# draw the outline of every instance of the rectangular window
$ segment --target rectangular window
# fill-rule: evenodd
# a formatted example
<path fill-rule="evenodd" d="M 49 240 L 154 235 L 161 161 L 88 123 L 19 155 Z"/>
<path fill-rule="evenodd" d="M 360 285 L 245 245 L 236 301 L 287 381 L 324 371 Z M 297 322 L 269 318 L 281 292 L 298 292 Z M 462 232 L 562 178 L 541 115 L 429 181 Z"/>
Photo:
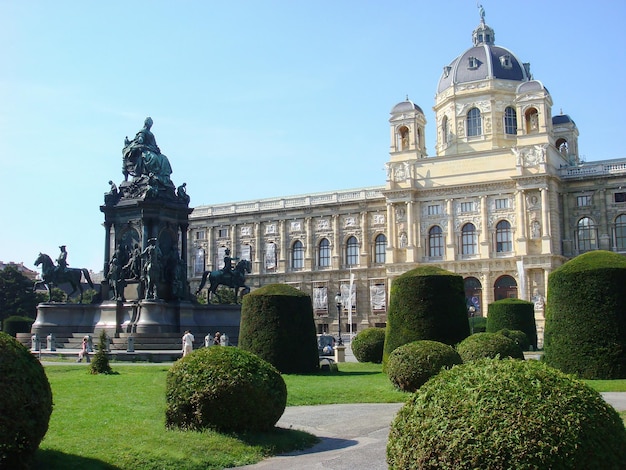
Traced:
<path fill-rule="evenodd" d="M 224 238 L 228 237 L 228 228 L 221 228 L 219 229 L 218 230 L 218 237 L 220 238 Z"/>
<path fill-rule="evenodd" d="M 626 202 L 626 193 L 622 192 L 618 192 L 620 193 L 615 193 L 614 197 L 615 203 L 621 203 Z"/>
<path fill-rule="evenodd" d="M 509 206 L 508 201 L 510 201 L 506 198 L 495 199 L 495 205 L 496 209 L 507 209 Z"/>
<path fill-rule="evenodd" d="M 591 204 L 591 195 L 585 195 L 581 196 L 577 196 L 577 206 L 579 207 L 583 207 L 590 206 Z"/>
<path fill-rule="evenodd" d="M 460 208 L 461 206 L 461 212 L 472 212 L 474 209 L 474 203 L 472 202 L 462 202 Z"/>
<path fill-rule="evenodd" d="M 440 213 L 440 206 L 438 205 L 428 205 L 427 208 L 427 214 L 430 215 L 439 215 Z"/>
<path fill-rule="evenodd" d="M 196 232 L 195 233 L 195 239 L 198 240 L 203 240 L 206 238 L 206 234 L 204 230 L 200 230 Z"/>

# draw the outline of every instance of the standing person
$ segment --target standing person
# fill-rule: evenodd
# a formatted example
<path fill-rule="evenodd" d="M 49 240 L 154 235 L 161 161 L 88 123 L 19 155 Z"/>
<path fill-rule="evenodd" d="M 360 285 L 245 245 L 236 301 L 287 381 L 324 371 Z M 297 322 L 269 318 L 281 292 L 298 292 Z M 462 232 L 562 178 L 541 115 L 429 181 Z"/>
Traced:
<path fill-rule="evenodd" d="M 82 362 L 82 359 L 85 358 L 87 363 L 90 363 L 89 351 L 88 338 L 86 335 L 82 340 L 81 349 L 78 356 L 77 362 Z"/>
<path fill-rule="evenodd" d="M 192 352 L 193 348 L 193 346 L 194 336 L 191 334 L 189 330 L 186 330 L 185 333 L 182 338 L 183 348 L 183 357 Z"/>
<path fill-rule="evenodd" d="M 212 337 L 210 332 L 205 336 L 204 341 L 204 343 L 205 347 L 209 347 L 211 345 Z"/>
<path fill-rule="evenodd" d="M 213 345 L 220 345 L 221 336 L 220 332 L 216 332 L 213 342 Z"/>

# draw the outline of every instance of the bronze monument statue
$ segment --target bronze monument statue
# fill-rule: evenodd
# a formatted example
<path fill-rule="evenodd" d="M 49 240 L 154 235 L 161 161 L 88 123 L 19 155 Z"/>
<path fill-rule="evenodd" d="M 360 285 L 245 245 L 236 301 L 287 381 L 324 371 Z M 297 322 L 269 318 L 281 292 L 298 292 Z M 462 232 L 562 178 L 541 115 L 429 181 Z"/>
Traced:
<path fill-rule="evenodd" d="M 245 274 L 251 272 L 251 261 L 242 258 L 233 269 L 229 272 L 225 269 L 204 272 L 202 278 L 200 285 L 195 294 L 198 295 L 205 285 L 208 276 L 210 285 L 209 288 L 209 296 L 212 294 L 219 298 L 219 293 L 217 293 L 217 289 L 220 284 L 235 289 L 235 297 L 237 300 L 239 293 L 239 289 L 243 287 L 242 296 L 250 292 L 250 287 L 245 285 Z M 227 266 L 230 261 L 230 251 L 226 250 L 225 262 L 228 257 L 228 262 L 224 265 Z"/>
<path fill-rule="evenodd" d="M 144 122 L 144 126 L 136 135 L 132 141 L 126 137 L 124 142 L 123 155 L 123 173 L 127 182 L 129 174 L 136 178 L 149 177 L 153 177 L 161 186 L 173 188 L 173 184 L 170 178 L 172 171 L 168 158 L 161 153 L 151 129 L 154 121 L 148 116 Z"/>
<path fill-rule="evenodd" d="M 82 275 L 91 288 L 95 288 L 88 272 L 87 268 L 69 268 L 66 261 L 67 253 L 62 245 L 57 267 L 55 266 L 51 258 L 46 254 L 40 253 L 35 262 L 35 266 L 42 265 L 42 280 L 36 281 L 33 286 L 34 291 L 38 285 L 43 284 L 47 289 L 49 296 L 49 301 L 51 301 L 51 286 L 68 283 L 72 286 L 72 290 L 68 296 L 69 299 L 77 290 L 80 292 L 80 303 L 82 303 L 83 293 L 83 289 L 81 283 Z"/>

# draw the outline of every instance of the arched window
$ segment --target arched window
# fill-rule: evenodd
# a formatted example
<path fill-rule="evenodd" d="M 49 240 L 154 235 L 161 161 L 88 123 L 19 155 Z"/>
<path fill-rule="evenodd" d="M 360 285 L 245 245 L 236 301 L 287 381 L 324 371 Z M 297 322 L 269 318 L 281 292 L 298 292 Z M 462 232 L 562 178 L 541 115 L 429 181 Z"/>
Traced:
<path fill-rule="evenodd" d="M 505 220 L 501 220 L 496 226 L 496 252 L 500 253 L 505 252 L 512 252 L 512 247 L 511 226 L 509 222 Z"/>
<path fill-rule="evenodd" d="M 577 228 L 577 232 L 578 250 L 581 252 L 595 250 L 597 247 L 596 228 L 593 220 L 587 217 L 583 217 L 578 221 Z"/>
<path fill-rule="evenodd" d="M 439 258 L 443 256 L 443 232 L 440 226 L 434 226 L 429 229 L 428 235 L 429 257 L 434 258 Z"/>
<path fill-rule="evenodd" d="M 615 244 L 617 251 L 626 251 L 626 215 L 622 214 L 615 219 Z"/>
<path fill-rule="evenodd" d="M 482 127 L 481 114 L 479 108 L 471 108 L 467 114 L 467 137 L 478 136 L 482 135 Z"/>
<path fill-rule="evenodd" d="M 562 155 L 562 156 L 567 157 L 569 151 L 567 139 L 561 138 L 556 141 L 555 145 L 559 151 Z"/>
<path fill-rule="evenodd" d="M 397 137 L 398 135 L 397 149 L 400 150 L 408 150 L 409 146 L 409 130 L 406 126 L 402 126 L 398 131 Z"/>
<path fill-rule="evenodd" d="M 517 135 L 517 117 L 516 112 L 514 108 L 509 106 L 505 109 L 504 118 L 504 122 L 505 134 L 510 135 Z"/>
<path fill-rule="evenodd" d="M 501 300 L 507 298 L 517 298 L 517 284 L 514 278 L 508 275 L 505 275 L 498 278 L 494 284 L 494 296 L 495 300 Z"/>
<path fill-rule="evenodd" d="M 385 263 L 386 259 L 386 248 L 387 240 L 385 234 L 379 234 L 375 239 L 375 246 L 374 263 Z"/>
<path fill-rule="evenodd" d="M 318 267 L 330 267 L 331 256 L 330 255 L 330 244 L 328 239 L 324 238 L 319 242 L 318 263 Z"/>
<path fill-rule="evenodd" d="M 462 255 L 472 255 L 476 253 L 476 230 L 475 226 L 471 223 L 467 223 L 462 227 L 461 242 L 461 249 Z"/>
<path fill-rule="evenodd" d="M 304 266 L 304 248 L 302 242 L 298 240 L 294 242 L 292 249 L 292 269 L 302 269 Z"/>
<path fill-rule="evenodd" d="M 352 236 L 347 240 L 346 247 L 346 262 L 348 266 L 358 265 L 358 242 L 356 237 Z"/>
<path fill-rule="evenodd" d="M 476 277 L 468 277 L 464 279 L 464 287 L 466 300 L 466 304 L 469 316 L 482 316 L 481 308 L 482 302 L 482 284 Z"/>
<path fill-rule="evenodd" d="M 525 113 L 526 128 L 527 134 L 535 133 L 539 132 L 539 118 L 538 111 L 534 108 L 529 108 Z"/>
<path fill-rule="evenodd" d="M 444 116 L 442 120 L 441 133 L 442 131 L 442 140 L 441 140 L 443 144 L 448 144 L 450 141 L 449 128 L 449 124 L 448 117 Z"/>

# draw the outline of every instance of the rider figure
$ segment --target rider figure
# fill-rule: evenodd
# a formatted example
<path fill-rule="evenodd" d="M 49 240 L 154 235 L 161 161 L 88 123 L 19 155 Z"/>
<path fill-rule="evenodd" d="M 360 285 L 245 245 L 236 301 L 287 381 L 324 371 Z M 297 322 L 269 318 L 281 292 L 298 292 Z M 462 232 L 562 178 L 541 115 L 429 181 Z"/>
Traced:
<path fill-rule="evenodd" d="M 232 263 L 233 259 L 238 259 L 236 258 L 231 258 L 230 253 L 230 249 L 226 248 L 225 252 L 224 261 L 224 266 L 222 270 L 225 279 L 230 280 L 232 277 L 233 270 Z"/>
<path fill-rule="evenodd" d="M 57 259 L 57 263 L 58 267 L 57 269 L 59 273 L 64 273 L 68 265 L 67 261 L 67 255 L 66 246 L 64 245 L 59 246 L 61 252 L 60 253 Z"/>

